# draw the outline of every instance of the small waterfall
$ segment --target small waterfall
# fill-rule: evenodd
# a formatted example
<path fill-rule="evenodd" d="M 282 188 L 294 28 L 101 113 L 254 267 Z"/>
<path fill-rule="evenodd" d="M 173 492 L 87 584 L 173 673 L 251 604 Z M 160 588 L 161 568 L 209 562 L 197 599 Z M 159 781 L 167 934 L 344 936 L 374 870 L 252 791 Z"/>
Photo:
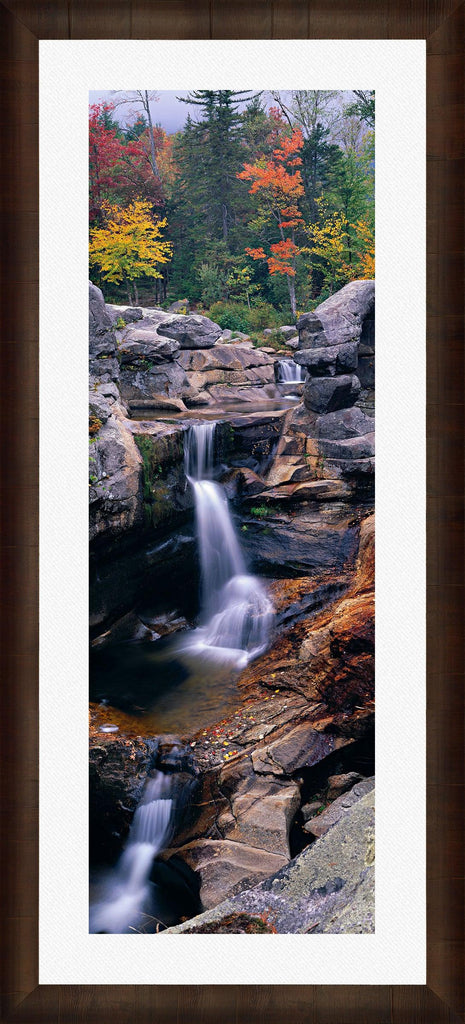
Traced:
<path fill-rule="evenodd" d="M 304 368 L 299 365 L 292 359 L 282 359 L 278 361 L 278 379 L 280 383 L 301 382 L 305 380 L 305 375 Z"/>
<path fill-rule="evenodd" d="M 214 450 L 216 422 L 211 422 L 192 424 L 186 431 L 184 437 L 184 462 L 186 477 L 191 480 L 200 480 L 211 477 L 214 464 Z"/>
<path fill-rule="evenodd" d="M 202 624 L 182 644 L 181 650 L 185 653 L 201 654 L 207 659 L 241 668 L 266 648 L 274 616 L 273 608 L 259 580 L 248 574 L 222 488 L 211 480 L 214 462 L 215 423 L 191 424 L 185 436 L 185 458 L 186 474 L 194 493 L 201 574 L 201 594 Z"/>
<path fill-rule="evenodd" d="M 165 848 L 169 840 L 173 806 L 173 801 L 169 796 L 171 789 L 170 778 L 161 772 L 157 772 L 147 780 L 142 798 L 134 814 L 128 841 L 115 869 L 106 880 L 102 899 L 90 909 L 90 932 L 124 933 L 136 924 L 148 901 L 150 875 L 154 858 Z"/>

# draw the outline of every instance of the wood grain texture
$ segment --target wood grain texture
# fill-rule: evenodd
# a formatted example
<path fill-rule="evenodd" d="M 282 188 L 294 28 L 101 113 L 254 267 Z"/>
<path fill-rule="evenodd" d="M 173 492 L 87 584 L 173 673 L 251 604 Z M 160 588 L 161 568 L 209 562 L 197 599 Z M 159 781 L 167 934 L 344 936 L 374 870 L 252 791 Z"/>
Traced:
<path fill-rule="evenodd" d="M 5 381 L 0 412 L 2 478 L 4 491 L 1 528 L 3 597 L 6 613 L 0 618 L 3 686 L 0 690 L 2 734 L 2 798 L 7 829 L 2 829 L 2 1019 L 23 1024 L 82 1024 L 89 1022 L 120 1024 L 278 1024 L 289 1019 L 297 1024 L 451 1024 L 463 1019 L 463 663 L 463 402 L 463 195 L 464 169 L 463 92 L 464 5 L 452 0 L 267 0 L 131 0 L 8 0 L 0 5 L 2 172 L 2 232 L 0 290 L 3 317 L 0 342 Z M 41 38 L 425 38 L 428 42 L 428 341 L 428 696 L 428 987 L 211 987 L 89 986 L 37 986 L 37 453 L 38 277 L 37 254 L 37 40 Z"/>

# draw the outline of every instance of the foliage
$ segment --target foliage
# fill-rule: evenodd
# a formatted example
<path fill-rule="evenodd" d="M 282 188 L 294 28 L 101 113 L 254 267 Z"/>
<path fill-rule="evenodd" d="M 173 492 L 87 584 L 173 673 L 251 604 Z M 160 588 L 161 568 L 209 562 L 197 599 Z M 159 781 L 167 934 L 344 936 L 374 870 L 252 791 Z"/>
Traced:
<path fill-rule="evenodd" d="M 258 301 L 250 307 L 243 303 L 219 301 L 213 304 L 208 311 L 211 319 L 224 329 L 235 330 L 245 332 L 262 330 L 267 327 L 279 326 L 280 318 L 275 308 L 270 304 L 264 301 Z"/>
<path fill-rule="evenodd" d="M 259 217 L 264 225 L 275 219 L 278 228 L 279 240 L 270 243 L 268 255 L 262 246 L 254 248 L 247 246 L 245 252 L 255 260 L 266 260 L 270 274 L 285 274 L 288 284 L 290 305 L 293 316 L 296 311 L 295 287 L 293 279 L 296 273 L 295 260 L 299 248 L 295 241 L 294 229 L 302 223 L 302 219 L 297 202 L 305 192 L 299 167 L 302 162 L 299 152 L 303 145 L 302 131 L 294 129 L 291 135 L 282 133 L 278 136 L 277 145 L 273 151 L 271 158 L 267 159 L 263 156 L 253 164 L 244 163 L 244 168 L 237 177 L 252 182 L 249 194 L 259 196 Z"/>
<path fill-rule="evenodd" d="M 142 276 L 158 278 L 162 276 L 158 267 L 170 260 L 172 252 L 171 243 L 162 239 L 162 232 L 167 220 L 154 221 L 150 211 L 150 206 L 147 202 L 135 201 L 124 209 L 105 201 L 102 207 L 105 218 L 105 226 L 92 229 L 89 251 L 91 264 L 99 267 L 105 280 L 112 282 L 129 282 Z"/>
<path fill-rule="evenodd" d="M 145 91 L 113 95 L 114 102 L 94 104 L 89 111 L 89 180 L 92 266 L 98 268 L 108 301 L 138 301 L 138 288 L 143 302 L 166 306 L 183 294 L 194 308 L 223 306 L 215 318 L 222 326 L 254 333 L 295 316 L 297 308 L 308 311 L 348 280 L 374 275 L 374 93 L 355 90 L 351 104 L 338 91 L 304 90 L 273 94 L 275 107 L 267 109 L 260 95 L 229 90 L 197 90 L 186 97 L 196 113 L 188 115 L 183 129 L 170 136 L 152 121 L 150 103 L 157 97 Z M 153 255 L 127 246 L 124 254 L 119 251 L 125 217 L 135 204 L 146 204 L 144 216 L 159 231 Z M 118 241 L 103 237 L 111 222 L 117 224 Z M 125 105 L 128 110 L 128 124 L 120 123 Z M 137 104 L 137 116 L 130 116 L 129 104 Z M 163 238 L 168 223 L 170 243 Z M 132 232 L 126 224 L 126 242 Z"/>

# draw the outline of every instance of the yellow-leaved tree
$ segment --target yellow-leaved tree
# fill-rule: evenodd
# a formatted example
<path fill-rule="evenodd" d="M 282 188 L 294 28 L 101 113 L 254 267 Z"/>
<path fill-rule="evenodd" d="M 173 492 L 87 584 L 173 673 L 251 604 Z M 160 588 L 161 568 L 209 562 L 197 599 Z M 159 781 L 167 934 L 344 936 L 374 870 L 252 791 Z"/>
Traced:
<path fill-rule="evenodd" d="M 162 233 L 167 223 L 166 219 L 156 220 L 152 216 L 150 203 L 136 199 L 124 208 L 105 201 L 102 205 L 105 221 L 102 227 L 93 228 L 90 233 L 89 257 L 91 265 L 99 267 L 106 281 L 126 285 L 129 303 L 138 302 L 137 279 L 144 277 L 162 278 L 159 266 L 165 264 L 172 258 L 172 244 L 162 238 Z M 135 294 L 131 296 L 131 284 Z"/>

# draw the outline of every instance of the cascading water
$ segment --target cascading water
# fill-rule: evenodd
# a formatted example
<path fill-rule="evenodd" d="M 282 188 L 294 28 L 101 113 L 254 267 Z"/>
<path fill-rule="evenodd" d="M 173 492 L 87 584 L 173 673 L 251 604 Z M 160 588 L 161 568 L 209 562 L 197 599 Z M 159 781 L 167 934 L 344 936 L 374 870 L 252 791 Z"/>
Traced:
<path fill-rule="evenodd" d="M 186 475 L 194 493 L 201 574 L 201 592 L 202 624 L 183 642 L 180 650 L 199 654 L 218 663 L 228 663 L 237 668 L 242 668 L 266 648 L 274 616 L 272 606 L 259 580 L 248 574 L 231 519 L 227 502 L 221 487 L 211 480 L 214 464 L 215 423 L 192 424 L 185 434 L 185 465 Z"/>
<path fill-rule="evenodd" d="M 115 869 L 104 881 L 102 897 L 90 909 L 90 932 L 124 933 L 136 925 L 149 900 L 149 879 L 154 859 L 161 850 L 165 848 L 170 838 L 173 801 L 170 796 L 171 789 L 169 776 L 157 771 L 147 781 L 142 798 L 134 814 L 128 841 Z"/>
<path fill-rule="evenodd" d="M 279 382 L 282 383 L 303 382 L 305 379 L 305 370 L 292 359 L 283 359 L 278 361 L 278 368 Z"/>

